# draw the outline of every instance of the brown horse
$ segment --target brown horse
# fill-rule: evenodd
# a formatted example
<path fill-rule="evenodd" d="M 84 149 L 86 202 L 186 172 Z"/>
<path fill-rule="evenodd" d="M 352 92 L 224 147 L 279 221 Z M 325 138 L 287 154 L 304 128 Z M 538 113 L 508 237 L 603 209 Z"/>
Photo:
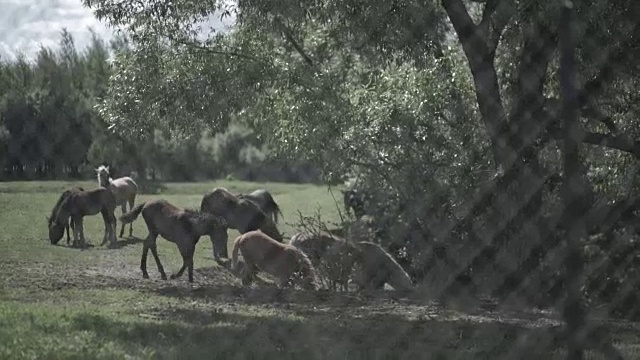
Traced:
<path fill-rule="evenodd" d="M 120 219 L 124 224 L 133 222 L 141 213 L 148 229 L 149 233 L 144 242 L 141 260 L 141 269 L 144 279 L 149 278 L 146 265 L 149 249 L 151 251 L 163 280 L 167 278 L 157 252 L 156 241 L 158 234 L 167 240 L 176 244 L 183 259 L 183 264 L 180 270 L 171 276 L 171 280 L 182 276 L 184 270 L 188 268 L 188 274 L 189 282 L 193 282 L 193 256 L 196 245 L 202 235 L 209 235 L 213 238 L 217 237 L 220 232 L 226 232 L 225 221 L 217 216 L 199 211 L 181 208 L 171 204 L 167 201 L 162 199 L 142 203 L 135 207 L 128 213 L 121 215 Z"/>
<path fill-rule="evenodd" d="M 239 198 L 225 188 L 215 188 L 214 190 L 204 195 L 201 202 L 200 210 L 224 218 L 227 224 L 228 228 L 235 229 L 242 234 L 250 231 L 259 229 L 272 238 L 280 242 L 283 242 L 283 236 L 279 231 L 276 225 L 254 202 Z M 214 258 L 219 261 L 220 257 L 228 258 L 227 243 L 228 237 L 225 230 L 225 236 L 221 236 L 216 239 L 212 238 Z"/>
<path fill-rule="evenodd" d="M 101 246 L 105 244 L 109 238 L 110 243 L 110 247 L 115 245 L 116 241 L 115 232 L 115 223 L 116 221 L 114 213 L 115 207 L 115 197 L 112 192 L 104 188 L 89 190 L 90 191 L 78 190 L 70 191 L 62 194 L 59 206 L 57 213 L 49 223 L 49 233 L 51 244 L 57 244 L 61 237 L 64 231 L 64 225 L 68 222 L 70 217 L 73 224 L 74 237 L 73 246 L 85 247 L 86 243 L 84 235 L 83 217 L 95 215 L 101 212 L 105 226 L 105 233 Z"/>
<path fill-rule="evenodd" d="M 278 205 L 269 191 L 264 189 L 258 189 L 248 194 L 237 194 L 238 198 L 242 199 L 246 199 L 252 201 L 266 214 L 270 216 L 273 220 L 276 225 L 278 222 L 278 214 L 283 215 Z"/>
<path fill-rule="evenodd" d="M 289 244 L 303 251 L 309 258 L 317 269 L 326 276 L 329 283 L 329 288 L 335 290 L 338 285 L 342 291 L 348 290 L 348 282 L 354 266 L 359 257 L 359 251 L 353 244 L 338 236 L 327 232 L 312 232 L 306 231 L 295 234 L 291 239 Z"/>
<path fill-rule="evenodd" d="M 314 267 L 308 257 L 296 247 L 278 242 L 259 230 L 247 232 L 237 237 L 233 245 L 231 268 L 241 279 L 244 286 L 250 285 L 258 269 L 263 271 L 277 278 L 279 287 L 287 287 L 293 283 L 297 283 L 306 290 L 316 290 L 316 275 Z M 241 252 L 245 265 L 241 271 L 238 270 L 238 256 Z"/>
<path fill-rule="evenodd" d="M 64 191 L 60 196 L 53 208 L 51 212 L 50 216 L 46 217 L 48 225 L 49 233 L 49 238 L 52 243 L 57 243 L 61 239 L 66 229 L 66 242 L 68 246 L 70 242 L 70 235 L 69 226 L 73 230 L 75 229 L 73 222 L 71 218 L 63 224 L 59 224 L 59 226 L 53 226 L 56 221 L 57 214 L 63 201 L 67 196 L 73 192 L 84 191 L 83 187 L 74 187 Z"/>
<path fill-rule="evenodd" d="M 383 289 L 385 282 L 397 290 L 408 291 L 414 288 L 411 278 L 392 256 L 380 246 L 374 243 L 362 241 L 354 244 L 360 253 L 358 257 L 357 264 L 356 276 L 354 276 L 354 282 L 362 289 L 370 290 L 375 289 Z"/>
<path fill-rule="evenodd" d="M 138 188 L 137 183 L 130 177 L 121 177 L 116 179 L 112 179 L 109 172 L 109 167 L 102 165 L 95 169 L 97 174 L 99 186 L 110 189 L 114 193 L 116 200 L 116 206 L 121 206 L 122 214 L 126 213 L 127 202 L 130 210 L 134 207 Z M 124 223 L 122 225 L 119 237 L 123 237 L 124 233 Z M 129 236 L 132 237 L 132 222 L 129 227 Z"/>

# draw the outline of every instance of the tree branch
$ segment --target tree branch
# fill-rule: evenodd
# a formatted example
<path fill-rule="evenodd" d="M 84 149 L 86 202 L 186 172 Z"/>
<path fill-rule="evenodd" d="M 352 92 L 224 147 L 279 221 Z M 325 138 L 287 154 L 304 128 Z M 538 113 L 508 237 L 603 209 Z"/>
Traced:
<path fill-rule="evenodd" d="M 216 50 L 212 48 L 204 46 L 192 41 L 188 41 L 184 39 L 180 39 L 174 36 L 166 35 L 169 40 L 178 44 L 193 48 L 202 51 L 210 53 L 210 54 L 223 55 L 242 58 L 248 60 L 254 61 L 262 63 L 267 63 L 263 60 L 258 58 L 251 55 L 246 54 L 235 51 L 226 51 Z"/>
<path fill-rule="evenodd" d="M 608 134 L 585 132 L 584 135 L 583 142 L 615 149 L 630 153 L 638 159 L 640 159 L 640 140 L 633 140 L 626 136 L 616 136 Z"/>
<path fill-rule="evenodd" d="M 481 22 L 478 26 L 479 30 L 486 42 L 490 52 L 493 53 L 496 49 L 501 35 L 509 21 L 515 13 L 516 9 L 512 0 L 487 0 L 484 8 Z"/>
<path fill-rule="evenodd" d="M 464 44 L 469 37 L 476 33 L 476 27 L 467 10 L 461 0 L 442 0 L 442 4 L 446 11 L 452 24 L 462 43 Z"/>
<path fill-rule="evenodd" d="M 492 53 L 494 53 L 498 45 L 501 36 L 504 30 L 509 22 L 516 12 L 516 8 L 513 0 L 501 0 L 497 5 L 495 12 L 495 14 L 492 19 L 492 32 L 488 36 L 488 45 Z"/>
<path fill-rule="evenodd" d="M 313 67 L 314 63 L 312 59 L 308 56 L 301 45 L 294 39 L 292 34 L 290 30 L 277 18 L 274 20 L 277 26 L 278 26 L 282 32 L 286 40 L 290 43 L 303 59 L 308 66 Z"/>

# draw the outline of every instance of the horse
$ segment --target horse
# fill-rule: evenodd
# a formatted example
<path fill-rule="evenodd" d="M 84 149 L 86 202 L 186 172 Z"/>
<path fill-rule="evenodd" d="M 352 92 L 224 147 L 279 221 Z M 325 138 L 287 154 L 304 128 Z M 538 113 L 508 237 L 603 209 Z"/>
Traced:
<path fill-rule="evenodd" d="M 46 217 L 48 225 L 49 231 L 49 235 L 50 241 L 57 243 L 61 239 L 66 229 L 66 244 L 69 245 L 70 241 L 70 235 L 69 226 L 73 230 L 75 229 L 74 224 L 71 218 L 66 222 L 60 226 L 53 226 L 56 220 L 56 216 L 60 208 L 61 203 L 67 196 L 73 192 L 80 191 L 84 191 L 83 187 L 74 187 L 64 191 L 59 198 L 53 208 L 51 212 L 50 216 Z"/>
<path fill-rule="evenodd" d="M 268 190 L 262 189 L 258 189 L 248 194 L 237 194 L 238 198 L 242 199 L 246 199 L 252 201 L 257 204 L 264 213 L 271 216 L 275 224 L 279 223 L 278 222 L 278 213 L 283 216 L 278 204 L 275 201 L 273 197 Z"/>
<path fill-rule="evenodd" d="M 95 170 L 96 172 L 99 186 L 107 188 L 113 192 L 116 198 L 116 205 L 121 206 L 122 214 L 123 214 L 127 211 L 126 206 L 128 202 L 130 211 L 134 206 L 138 188 L 137 183 L 132 178 L 127 176 L 118 178 L 114 180 L 110 175 L 108 166 L 101 165 Z M 122 225 L 119 237 L 123 237 L 124 233 L 124 223 Z M 129 228 L 129 236 L 132 237 L 132 222 Z"/>
<path fill-rule="evenodd" d="M 239 198 L 235 195 L 226 189 L 219 187 L 204 195 L 201 202 L 200 210 L 224 218 L 228 228 L 235 229 L 242 234 L 250 231 L 259 229 L 272 238 L 282 243 L 283 237 L 273 220 L 269 217 L 260 209 L 258 205 L 251 201 Z M 228 237 L 225 230 L 225 235 L 221 236 L 216 239 L 212 238 L 214 258 L 219 261 L 220 257 L 228 258 L 227 245 Z"/>
<path fill-rule="evenodd" d="M 258 229 L 242 234 L 235 239 L 232 252 L 231 270 L 240 277 L 244 287 L 251 284 L 258 269 L 278 278 L 278 287 L 283 288 L 296 283 L 306 290 L 316 290 L 316 274 L 315 269 L 309 258 L 299 249 L 291 245 L 278 242 Z M 239 272 L 238 259 L 239 252 L 244 260 L 244 266 Z"/>
<path fill-rule="evenodd" d="M 115 195 L 107 189 L 103 188 L 99 188 L 91 190 L 83 190 L 65 191 L 60 197 L 58 211 L 53 217 L 53 221 L 49 221 L 49 233 L 51 244 L 57 244 L 64 232 L 64 227 L 70 217 L 73 225 L 74 238 L 72 246 L 76 246 L 80 241 L 80 246 L 84 247 L 86 243 L 84 235 L 83 217 L 95 215 L 101 212 L 105 226 L 105 233 L 101 246 L 105 244 L 109 238 L 110 246 L 115 245 L 116 241 L 115 233 L 116 227 L 116 219 L 114 214 L 115 208 Z"/>
<path fill-rule="evenodd" d="M 340 190 L 343 194 L 343 200 L 344 206 L 348 214 L 352 211 L 356 218 L 360 218 L 366 214 L 365 207 L 365 199 L 364 195 L 360 193 L 353 189 L 347 190 Z"/>
<path fill-rule="evenodd" d="M 396 290 L 407 291 L 412 290 L 414 286 L 410 277 L 406 272 L 391 255 L 380 246 L 375 243 L 364 241 L 354 243 L 355 247 L 359 250 L 359 255 L 356 261 L 357 265 L 356 276 L 354 276 L 354 281 L 358 286 L 360 290 L 383 289 L 385 282 Z"/>
<path fill-rule="evenodd" d="M 348 281 L 358 256 L 358 249 L 350 242 L 341 237 L 328 232 L 320 232 L 299 232 L 291 237 L 289 244 L 301 250 L 306 254 L 317 269 L 322 269 L 328 279 L 329 287 L 334 291 L 338 284 L 343 292 L 348 289 Z"/>
<path fill-rule="evenodd" d="M 149 233 L 143 244 L 143 249 L 140 266 L 144 280 L 149 278 L 146 265 L 149 250 L 151 250 L 162 279 L 168 280 L 157 252 L 156 240 L 159 234 L 165 239 L 176 244 L 183 260 L 183 265 L 177 273 L 171 275 L 171 279 L 180 278 L 186 268 L 188 271 L 188 282 L 193 283 L 193 256 L 196 245 L 202 235 L 209 235 L 215 238 L 222 231 L 226 232 L 225 221 L 221 218 L 211 214 L 195 210 L 180 208 L 162 199 L 142 203 L 133 208 L 130 212 L 122 215 L 120 219 L 124 224 L 133 222 L 141 213 Z"/>

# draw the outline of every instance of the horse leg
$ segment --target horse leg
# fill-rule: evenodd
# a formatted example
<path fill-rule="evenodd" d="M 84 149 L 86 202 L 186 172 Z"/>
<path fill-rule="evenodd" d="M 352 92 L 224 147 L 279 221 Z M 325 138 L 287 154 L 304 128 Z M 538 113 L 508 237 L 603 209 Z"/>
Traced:
<path fill-rule="evenodd" d="M 131 211 L 135 205 L 135 194 L 133 197 L 129 199 L 129 208 Z M 129 237 L 132 237 L 132 226 L 133 222 L 132 221 L 129 225 Z M 123 205 L 123 209 L 124 211 L 124 207 Z"/>
<path fill-rule="evenodd" d="M 256 269 L 255 265 L 251 263 L 251 264 L 245 261 L 245 265 L 242 272 L 241 277 L 242 284 L 243 286 L 247 286 L 251 284 L 253 282 L 255 273 L 257 269 Z"/>
<path fill-rule="evenodd" d="M 74 225 L 73 228 L 73 240 L 72 247 L 76 247 L 79 246 L 79 239 L 80 235 L 79 232 L 79 228 L 78 223 L 75 222 L 72 217 L 72 221 Z"/>
<path fill-rule="evenodd" d="M 80 215 L 74 219 L 75 226 L 76 228 L 75 230 L 78 234 L 79 247 L 82 249 L 86 247 L 86 240 L 84 234 L 83 219 Z"/>
<path fill-rule="evenodd" d="M 141 258 L 140 267 L 144 279 L 148 279 L 149 277 L 147 270 L 146 262 L 147 260 L 149 247 L 148 243 L 149 241 L 149 237 L 146 238 L 143 244 L 143 250 Z"/>
<path fill-rule="evenodd" d="M 175 279 L 181 277 L 185 269 L 189 268 L 188 269 L 189 282 L 192 283 L 193 281 L 193 258 L 194 248 L 193 244 L 195 241 L 188 239 L 189 243 L 182 246 L 179 246 L 179 250 L 182 256 L 183 260 L 183 264 L 177 273 L 171 275 L 170 278 Z"/>
<path fill-rule="evenodd" d="M 228 237 L 227 228 L 222 228 L 210 235 L 210 238 L 212 243 L 213 253 L 214 259 L 218 262 L 221 257 L 228 259 L 228 252 L 227 247 Z"/>
<path fill-rule="evenodd" d="M 143 272 L 143 277 L 148 279 L 148 275 L 146 269 L 146 261 L 148 250 L 151 250 L 152 254 L 157 265 L 158 270 L 161 275 L 162 280 L 167 280 L 167 277 L 158 255 L 156 242 L 157 234 L 150 231 L 149 236 L 145 239 L 143 251 L 143 256 L 141 260 L 141 269 Z"/>
<path fill-rule="evenodd" d="M 119 238 L 122 238 L 124 236 L 124 232 L 125 224 L 123 221 L 121 225 L 121 230 L 119 236 Z M 122 214 L 123 216 L 126 212 L 126 206 L 127 202 L 125 200 L 121 205 Z M 117 222 L 115 225 L 115 226 L 117 230 Z"/>
<path fill-rule="evenodd" d="M 70 236 L 69 223 L 71 223 L 71 219 L 70 219 L 65 222 L 66 238 L 66 242 L 67 246 L 69 245 L 70 241 Z"/>
<path fill-rule="evenodd" d="M 108 248 L 114 248 L 117 243 L 117 239 L 115 234 L 117 227 L 116 218 L 114 212 L 104 208 L 101 212 L 105 226 L 105 231 L 103 241 L 101 245 L 102 247 L 108 240 L 110 243 Z"/>

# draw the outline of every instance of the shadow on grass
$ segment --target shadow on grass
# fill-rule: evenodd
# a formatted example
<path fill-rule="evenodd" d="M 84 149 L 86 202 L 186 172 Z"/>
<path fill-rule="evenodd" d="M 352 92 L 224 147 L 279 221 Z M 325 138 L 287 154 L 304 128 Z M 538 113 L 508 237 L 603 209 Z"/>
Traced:
<path fill-rule="evenodd" d="M 361 359 L 389 359 L 400 358 L 445 359 L 455 358 L 474 359 L 531 359 L 550 358 L 551 350 L 556 347 L 548 329 L 533 330 L 513 325 L 498 323 L 472 323 L 465 321 L 409 320 L 400 316 L 388 314 L 377 314 L 354 317 L 346 312 L 336 319 L 335 314 L 317 314 L 303 318 L 291 318 L 275 316 L 252 316 L 231 312 L 173 309 L 147 316 L 156 320 L 119 321 L 101 316 L 85 314 L 74 317 L 73 330 L 93 332 L 100 339 L 113 341 L 134 352 L 151 351 L 155 358 L 178 358 L 201 359 L 224 358 L 333 359 L 338 358 Z"/>
<path fill-rule="evenodd" d="M 139 244 L 144 242 L 144 239 L 136 237 L 137 236 L 130 236 L 123 239 L 117 240 L 115 246 L 112 246 L 111 249 L 118 249 L 123 248 L 127 246 Z"/>

